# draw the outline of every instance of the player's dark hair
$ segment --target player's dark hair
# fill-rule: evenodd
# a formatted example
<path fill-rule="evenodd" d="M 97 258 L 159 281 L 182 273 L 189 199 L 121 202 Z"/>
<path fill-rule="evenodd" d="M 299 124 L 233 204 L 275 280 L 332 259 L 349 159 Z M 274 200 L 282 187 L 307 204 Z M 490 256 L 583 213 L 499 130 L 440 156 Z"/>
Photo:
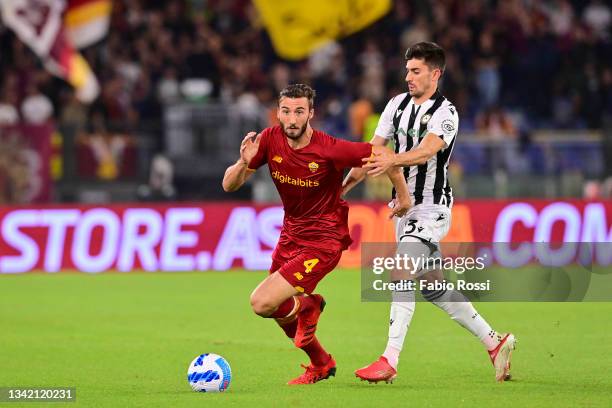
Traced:
<path fill-rule="evenodd" d="M 316 93 L 314 89 L 309 86 L 305 84 L 290 84 L 282 90 L 279 94 L 279 103 L 281 98 L 285 97 L 292 98 L 300 98 L 304 97 L 308 99 L 309 104 L 309 108 L 312 109 L 314 104 L 314 100 Z"/>
<path fill-rule="evenodd" d="M 423 59 L 426 65 L 428 65 L 430 69 L 440 69 L 443 73 L 445 69 L 445 51 L 437 44 L 433 42 L 420 42 L 408 48 L 405 54 L 406 60 L 415 59 Z"/>

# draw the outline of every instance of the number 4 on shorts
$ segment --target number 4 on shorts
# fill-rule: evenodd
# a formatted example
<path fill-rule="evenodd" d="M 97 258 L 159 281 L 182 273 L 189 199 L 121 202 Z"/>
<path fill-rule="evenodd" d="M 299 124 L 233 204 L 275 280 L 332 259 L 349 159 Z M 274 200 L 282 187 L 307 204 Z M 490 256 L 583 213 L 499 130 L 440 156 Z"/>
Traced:
<path fill-rule="evenodd" d="M 313 259 L 305 260 L 303 264 L 306 269 L 305 268 L 305 273 L 310 273 L 317 264 L 318 264 L 319 260 L 320 259 L 314 258 Z"/>

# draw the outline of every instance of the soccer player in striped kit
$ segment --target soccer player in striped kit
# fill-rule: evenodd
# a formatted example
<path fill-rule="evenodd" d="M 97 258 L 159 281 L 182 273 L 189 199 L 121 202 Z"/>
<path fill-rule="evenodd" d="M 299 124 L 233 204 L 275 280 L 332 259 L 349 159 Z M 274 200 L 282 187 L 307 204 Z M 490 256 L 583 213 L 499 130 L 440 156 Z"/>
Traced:
<path fill-rule="evenodd" d="M 395 222 L 398 251 L 407 253 L 410 257 L 441 257 L 438 243 L 447 235 L 450 226 L 453 197 L 447 174 L 449 160 L 455 143 L 459 124 L 458 114 L 455 107 L 438 91 L 438 82 L 445 69 L 445 51 L 433 42 L 421 42 L 409 48 L 406 53 L 406 63 L 408 92 L 393 97 L 388 103 L 380 119 L 371 143 L 375 146 L 383 146 L 393 138 L 395 143 L 395 153 L 382 151 L 370 158 L 362 168 L 353 168 L 343 182 L 343 193 L 347 192 L 364 178 L 366 174 L 379 175 L 393 167 L 402 168 L 407 182 L 413 205 L 406 215 Z M 423 297 L 449 314 L 451 318 L 479 338 L 486 349 L 495 368 L 497 382 L 510 379 L 510 358 L 515 345 L 514 334 L 498 334 L 475 309 L 471 302 L 458 291 L 441 289 L 432 291 L 422 290 Z M 372 382 L 384 381 L 390 382 L 396 377 L 399 357 L 415 308 L 415 292 L 409 291 L 393 291 L 387 347 L 381 357 L 373 363 L 356 371 L 356 377 Z M 444 278 L 441 271 L 423 269 L 416 271 L 392 271 L 392 280 L 413 279 L 442 282 Z M 395 200 L 395 190 L 391 195 Z"/>

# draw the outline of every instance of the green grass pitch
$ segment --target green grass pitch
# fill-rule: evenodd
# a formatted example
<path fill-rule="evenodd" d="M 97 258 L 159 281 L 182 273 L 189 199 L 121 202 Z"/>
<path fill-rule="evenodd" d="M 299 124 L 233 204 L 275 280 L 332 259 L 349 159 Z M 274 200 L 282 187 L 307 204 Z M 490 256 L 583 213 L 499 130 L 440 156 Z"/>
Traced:
<path fill-rule="evenodd" d="M 336 270 L 318 286 L 329 304 L 321 318 L 318 337 L 339 363 L 336 377 L 312 386 L 290 387 L 284 384 L 302 371 L 298 364 L 307 362 L 305 354 L 293 347 L 272 321 L 253 316 L 248 301 L 250 292 L 265 275 L 251 272 L 195 273 L 113 273 L 91 276 L 83 274 L 32 274 L 0 277 L 0 386 L 74 386 L 78 390 L 76 403 L 53 403 L 48 406 L 119 407 L 202 407 L 213 406 L 278 407 L 509 406 L 557 407 L 566 406 L 604 407 L 612 405 L 611 303 L 480 303 L 476 308 L 499 330 L 513 330 L 519 341 L 513 360 L 513 382 L 495 384 L 493 369 L 479 341 L 432 305 L 419 302 L 400 362 L 400 374 L 393 385 L 358 382 L 352 371 L 376 359 L 386 344 L 388 303 L 360 303 L 359 274 L 354 270 Z M 185 377 L 189 361 L 204 351 L 223 355 L 231 365 L 233 376 L 229 391 L 219 394 L 192 393 Z M 45 404 L 26 404 L 29 408 Z"/>

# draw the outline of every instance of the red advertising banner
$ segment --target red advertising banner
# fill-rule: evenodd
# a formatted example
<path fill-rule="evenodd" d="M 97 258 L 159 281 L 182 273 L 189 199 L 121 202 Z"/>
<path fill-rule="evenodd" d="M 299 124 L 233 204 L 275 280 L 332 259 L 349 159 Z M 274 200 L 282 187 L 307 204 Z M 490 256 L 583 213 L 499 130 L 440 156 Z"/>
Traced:
<path fill-rule="evenodd" d="M 29 125 L 23 124 L 14 126 L 0 127 L 0 205 L 8 203 L 40 203 L 47 202 L 50 197 L 51 180 L 50 173 L 51 137 L 53 130 L 53 126 L 49 124 L 39 125 Z"/>
<path fill-rule="evenodd" d="M 256 271 L 269 268 L 272 250 L 278 239 L 283 217 L 282 206 L 257 206 L 235 203 L 195 203 L 189 204 L 86 206 L 34 206 L 26 208 L 0 207 L 0 273 L 19 273 L 31 271 L 56 272 L 66 270 L 76 270 L 91 273 L 113 270 L 124 272 L 135 270 L 158 271 L 226 270 L 236 266 Z M 454 205 L 452 227 L 445 241 L 450 242 L 612 242 L 612 202 L 603 202 L 531 200 L 518 202 L 504 201 L 468 201 Z M 340 267 L 359 267 L 361 242 L 393 242 L 393 224 L 387 218 L 389 209 L 383 204 L 351 203 L 349 221 L 354 243 L 343 255 Z"/>

